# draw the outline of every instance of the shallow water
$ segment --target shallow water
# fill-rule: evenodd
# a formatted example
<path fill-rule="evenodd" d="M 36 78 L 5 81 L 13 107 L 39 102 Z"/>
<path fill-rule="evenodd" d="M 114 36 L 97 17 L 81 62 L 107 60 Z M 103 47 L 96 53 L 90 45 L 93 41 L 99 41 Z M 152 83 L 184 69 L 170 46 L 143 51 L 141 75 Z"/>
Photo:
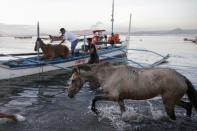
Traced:
<path fill-rule="evenodd" d="M 186 117 L 185 110 L 179 107 L 176 107 L 176 112 L 177 120 L 173 121 L 169 120 L 164 110 L 160 97 L 145 101 L 141 101 L 125 100 L 127 111 L 121 115 L 119 109 L 118 104 L 114 102 L 107 102 L 105 101 L 96 103 L 100 112 L 99 117 L 93 114 L 90 109 L 91 100 L 94 96 L 95 92 L 86 86 L 77 94 L 75 98 L 71 99 L 67 97 L 67 91 L 64 87 L 64 80 L 69 78 L 70 74 L 61 70 L 48 73 L 34 75 L 32 76 L 3 81 L 0 81 L 0 111 L 4 112 L 20 114 L 26 118 L 25 121 L 16 123 L 14 122 L 4 120 L 0 120 L 0 130 L 7 131 L 55 131 L 53 130 L 62 131 L 68 130 L 83 131 L 103 131 L 130 130 L 134 131 L 147 130 L 153 131 L 162 130 L 178 130 L 187 130 L 192 131 L 197 130 L 197 114 L 194 110 L 191 118 Z M 170 53 L 170 58 L 168 59 L 168 63 L 161 65 L 164 67 L 168 67 L 173 68 L 185 75 L 191 80 L 197 90 L 197 60 L 196 62 L 197 54 L 197 45 L 189 42 L 184 42 L 183 38 L 188 36 L 134 36 L 130 44 L 131 48 L 149 49 L 160 53 L 164 55 Z M 1 53 L 11 53 L 30 52 L 33 48 L 34 44 L 34 40 L 16 40 L 8 38 L 0 38 L 0 45 Z M 158 59 L 160 59 L 149 53 L 142 53 L 134 51 L 129 51 L 128 57 L 135 61 L 149 63 L 149 64 Z"/>

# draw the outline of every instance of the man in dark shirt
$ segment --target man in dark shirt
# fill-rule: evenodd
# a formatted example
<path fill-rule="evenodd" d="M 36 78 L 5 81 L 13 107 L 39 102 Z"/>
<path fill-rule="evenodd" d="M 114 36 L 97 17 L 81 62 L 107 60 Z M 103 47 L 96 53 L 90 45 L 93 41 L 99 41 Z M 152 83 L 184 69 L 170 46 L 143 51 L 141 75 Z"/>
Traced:
<path fill-rule="evenodd" d="M 90 58 L 88 62 L 88 64 L 99 63 L 99 57 L 97 53 L 96 47 L 95 46 L 92 42 L 92 38 L 87 38 L 88 48 L 90 54 Z"/>

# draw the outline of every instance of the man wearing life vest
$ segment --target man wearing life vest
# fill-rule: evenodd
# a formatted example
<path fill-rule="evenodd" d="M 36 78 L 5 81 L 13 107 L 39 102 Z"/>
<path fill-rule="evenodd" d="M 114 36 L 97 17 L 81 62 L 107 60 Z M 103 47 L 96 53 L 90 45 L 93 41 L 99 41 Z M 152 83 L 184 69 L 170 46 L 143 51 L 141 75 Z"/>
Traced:
<path fill-rule="evenodd" d="M 119 36 L 119 34 L 115 33 L 117 34 L 113 34 L 113 32 L 109 38 L 108 36 L 108 42 L 113 45 L 114 44 L 119 42 L 120 41 Z"/>

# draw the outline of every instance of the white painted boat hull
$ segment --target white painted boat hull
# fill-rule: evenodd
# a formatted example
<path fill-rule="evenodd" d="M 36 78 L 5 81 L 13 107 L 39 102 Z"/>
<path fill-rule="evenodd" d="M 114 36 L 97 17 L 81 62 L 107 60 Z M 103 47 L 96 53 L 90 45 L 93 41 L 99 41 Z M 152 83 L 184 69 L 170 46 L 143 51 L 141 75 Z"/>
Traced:
<path fill-rule="evenodd" d="M 22 67 L 12 68 L 1 65 L 0 68 L 0 80 L 7 79 L 9 79 L 19 77 L 30 75 L 37 74 L 39 73 L 51 71 L 60 69 L 61 68 L 57 68 L 59 67 L 67 68 L 67 67 L 71 67 L 83 64 L 88 62 L 89 58 L 81 58 L 83 59 L 78 59 L 73 61 L 60 63 L 56 64 L 53 64 L 54 66 L 49 65 L 45 65 L 34 67 Z M 105 57 L 100 56 L 100 60 L 106 59 L 106 55 L 108 57 L 112 57 L 125 54 L 120 50 L 115 50 L 117 51 L 110 52 L 105 54 Z M 59 66 L 57 67 L 53 67 L 55 66 Z"/>

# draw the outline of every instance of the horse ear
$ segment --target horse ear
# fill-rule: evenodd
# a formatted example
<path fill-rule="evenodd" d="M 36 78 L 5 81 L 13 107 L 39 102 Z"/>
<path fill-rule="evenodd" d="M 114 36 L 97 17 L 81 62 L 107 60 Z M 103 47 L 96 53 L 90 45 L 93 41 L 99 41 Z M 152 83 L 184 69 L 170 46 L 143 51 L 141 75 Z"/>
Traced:
<path fill-rule="evenodd" d="M 81 70 L 87 71 L 91 71 L 91 65 L 87 64 L 83 64 L 85 65 L 80 65 L 79 68 Z"/>

